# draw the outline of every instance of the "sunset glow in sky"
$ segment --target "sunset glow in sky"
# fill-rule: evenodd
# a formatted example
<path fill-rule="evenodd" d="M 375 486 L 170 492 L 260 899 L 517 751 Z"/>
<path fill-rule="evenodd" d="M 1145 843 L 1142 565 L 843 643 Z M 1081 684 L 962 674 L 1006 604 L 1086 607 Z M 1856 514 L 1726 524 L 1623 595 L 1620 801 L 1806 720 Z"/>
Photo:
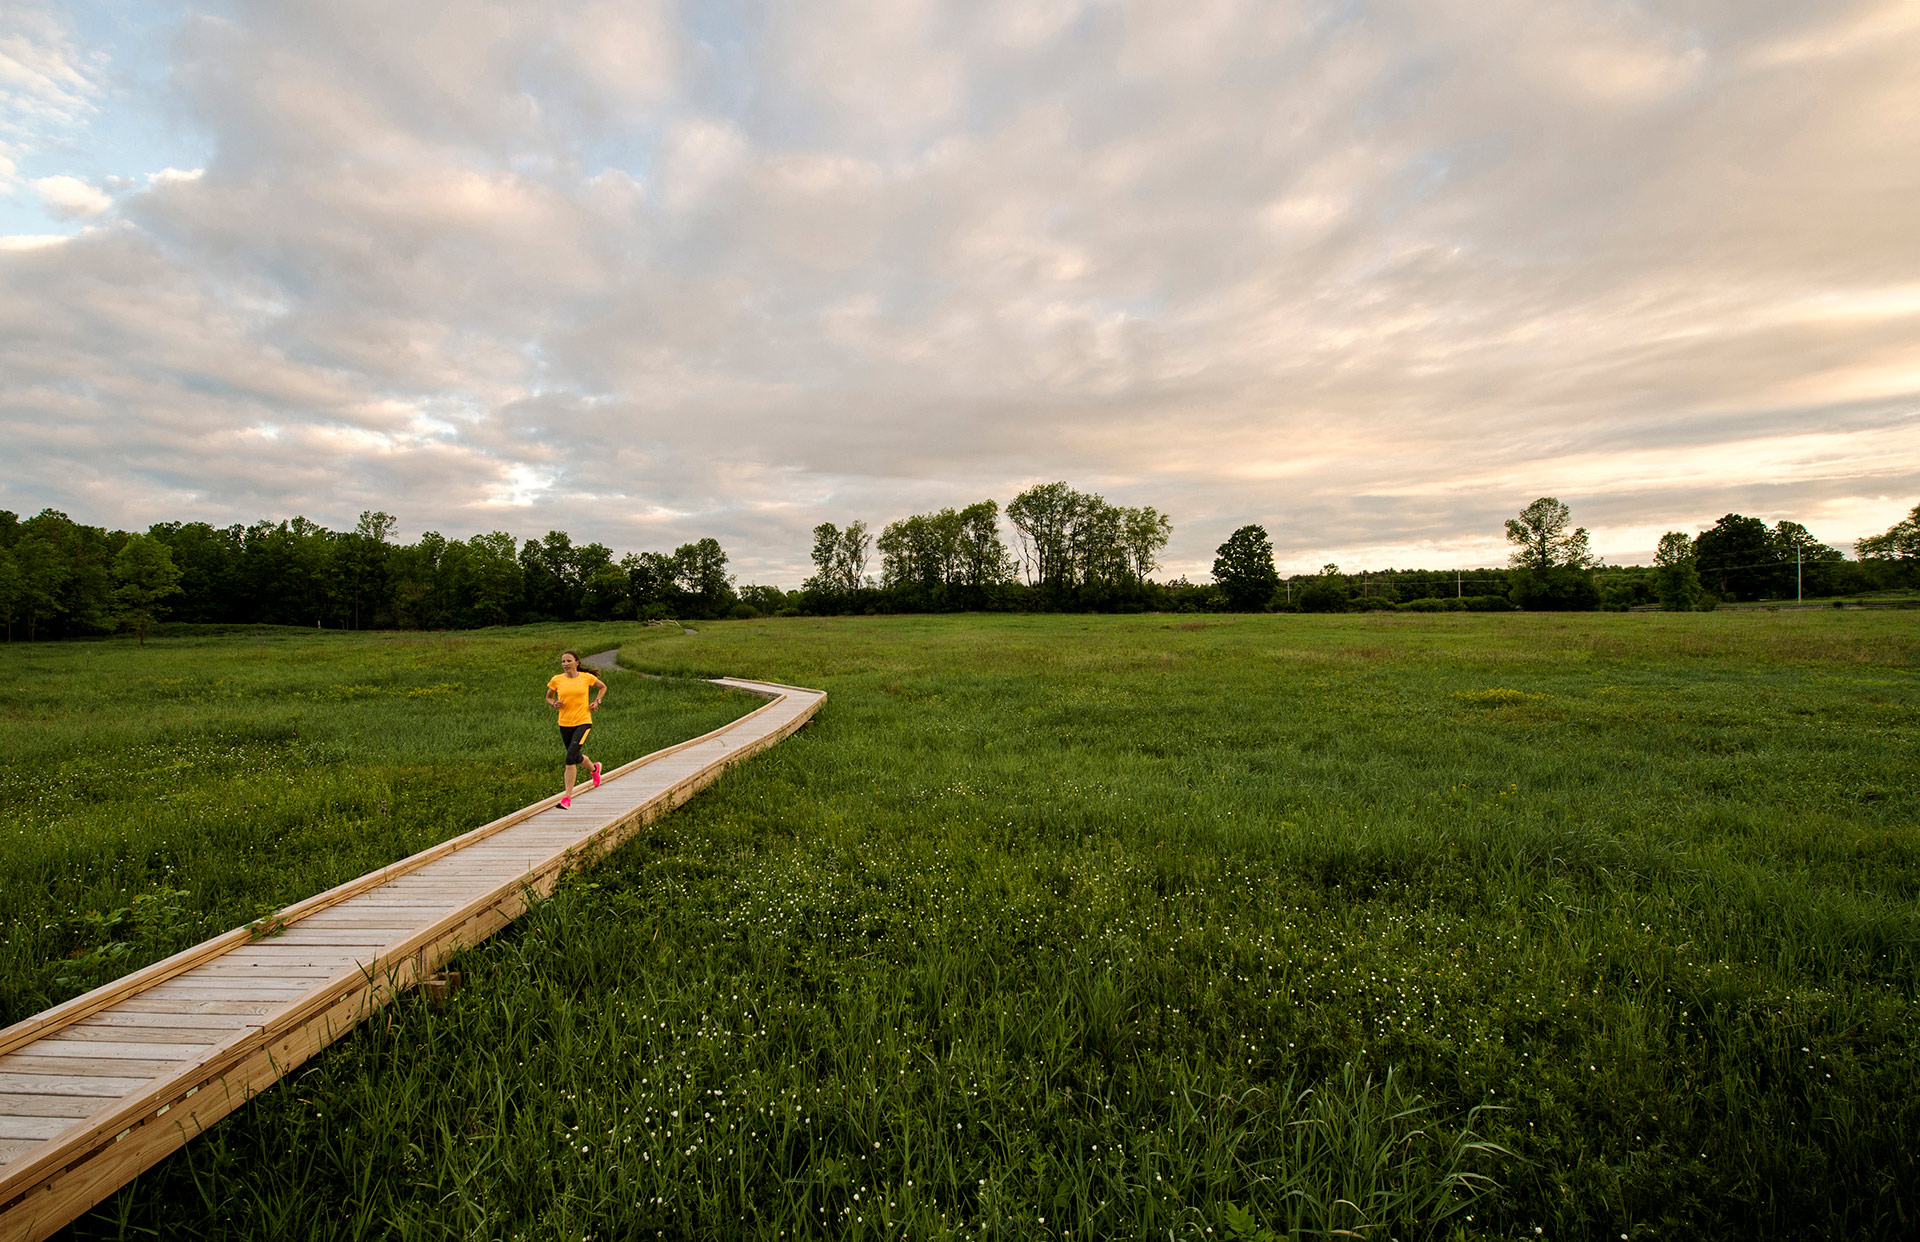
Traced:
<path fill-rule="evenodd" d="M 633 0 L 504 4 L 319 0 L 267 5 L 11 0 L 0 22 L 0 507 L 119 527 L 304 515 L 337 528 L 375 507 L 399 515 L 399 535 L 566 531 L 626 552 L 719 537 L 741 581 L 799 585 L 816 522 L 885 521 L 1058 479 L 1174 518 L 1165 571 L 1202 577 L 1231 529 L 1264 523 L 1287 569 L 1502 563 L 1501 521 L 1541 494 L 1560 496 L 1610 560 L 1647 560 L 1662 530 L 1697 531 L 1728 511 L 1799 521 L 1836 546 L 1885 529 L 1920 500 L 1920 11 L 1912 0 L 1349 0 L 967 0 Z"/>

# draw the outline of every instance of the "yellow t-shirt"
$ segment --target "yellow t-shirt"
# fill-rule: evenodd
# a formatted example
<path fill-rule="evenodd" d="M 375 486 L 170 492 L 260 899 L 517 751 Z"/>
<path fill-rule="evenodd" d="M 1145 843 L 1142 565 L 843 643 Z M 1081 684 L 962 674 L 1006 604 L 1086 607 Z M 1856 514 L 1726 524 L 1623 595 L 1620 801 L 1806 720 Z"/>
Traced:
<path fill-rule="evenodd" d="M 557 674 L 548 681 L 548 688 L 555 692 L 560 701 L 558 724 L 562 727 L 593 723 L 588 705 L 591 688 L 604 684 L 592 674 L 583 671 L 570 678 L 564 674 Z"/>

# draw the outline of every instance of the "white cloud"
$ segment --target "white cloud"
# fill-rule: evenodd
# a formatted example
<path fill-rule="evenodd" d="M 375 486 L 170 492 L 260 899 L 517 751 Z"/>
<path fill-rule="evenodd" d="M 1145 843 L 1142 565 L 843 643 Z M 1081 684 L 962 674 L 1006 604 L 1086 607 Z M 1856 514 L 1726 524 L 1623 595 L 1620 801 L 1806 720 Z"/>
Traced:
<path fill-rule="evenodd" d="M 97 187 L 72 176 L 59 175 L 34 179 L 31 184 L 41 195 L 50 214 L 57 219 L 67 220 L 99 216 L 110 210 L 113 204 L 112 198 Z"/>
<path fill-rule="evenodd" d="M 80 52 L 70 31 L 51 12 L 27 0 L 0 9 L 0 133 L 15 137 L 78 125 L 97 111 L 103 73 L 102 58 Z"/>

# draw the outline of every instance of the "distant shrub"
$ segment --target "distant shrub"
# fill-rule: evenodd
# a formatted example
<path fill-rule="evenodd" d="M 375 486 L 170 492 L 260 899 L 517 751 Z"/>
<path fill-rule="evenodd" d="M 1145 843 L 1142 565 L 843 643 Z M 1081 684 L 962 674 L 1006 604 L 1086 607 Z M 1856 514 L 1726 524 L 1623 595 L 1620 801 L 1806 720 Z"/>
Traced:
<path fill-rule="evenodd" d="M 1482 595 L 1480 596 L 1465 597 L 1464 602 L 1465 610 L 1477 612 L 1513 611 L 1517 607 L 1508 597 L 1496 595 Z"/>
<path fill-rule="evenodd" d="M 1425 612 L 1468 611 L 1468 601 L 1461 597 L 1426 597 L 1405 602 L 1399 606 L 1402 611 Z M 1477 599 L 1484 597 L 1473 597 Z"/>
<path fill-rule="evenodd" d="M 728 619 L 740 620 L 757 619 L 764 615 L 759 609 L 744 603 L 737 603 L 727 613 Z"/>
<path fill-rule="evenodd" d="M 1600 598 L 1591 570 L 1562 566 L 1546 569 L 1516 569 L 1510 577 L 1511 586 L 1509 596 L 1512 602 L 1529 611 L 1590 611 L 1599 608 Z"/>
<path fill-rule="evenodd" d="M 1349 607 L 1348 591 L 1344 580 L 1334 575 L 1327 575 L 1315 579 L 1297 594 L 1295 603 L 1301 612 L 1338 612 L 1347 611 Z"/>

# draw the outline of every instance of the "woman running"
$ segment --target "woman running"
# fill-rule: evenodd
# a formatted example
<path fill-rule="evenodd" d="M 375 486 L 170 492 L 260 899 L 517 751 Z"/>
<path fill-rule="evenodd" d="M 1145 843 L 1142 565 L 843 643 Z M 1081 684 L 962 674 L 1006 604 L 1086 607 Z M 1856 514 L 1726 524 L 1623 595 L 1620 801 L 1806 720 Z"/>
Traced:
<path fill-rule="evenodd" d="M 591 673 L 580 671 L 577 653 L 570 650 L 561 653 L 562 672 L 548 680 L 546 694 L 547 705 L 559 709 L 558 722 L 562 740 L 566 748 L 565 792 L 559 804 L 562 809 L 570 807 L 577 765 L 584 761 L 590 765 L 593 787 L 601 784 L 601 765 L 585 754 L 583 747 L 592 726 L 592 711 L 598 709 L 605 694 L 606 684 Z M 589 693 L 597 688 L 598 692 L 589 700 Z"/>

